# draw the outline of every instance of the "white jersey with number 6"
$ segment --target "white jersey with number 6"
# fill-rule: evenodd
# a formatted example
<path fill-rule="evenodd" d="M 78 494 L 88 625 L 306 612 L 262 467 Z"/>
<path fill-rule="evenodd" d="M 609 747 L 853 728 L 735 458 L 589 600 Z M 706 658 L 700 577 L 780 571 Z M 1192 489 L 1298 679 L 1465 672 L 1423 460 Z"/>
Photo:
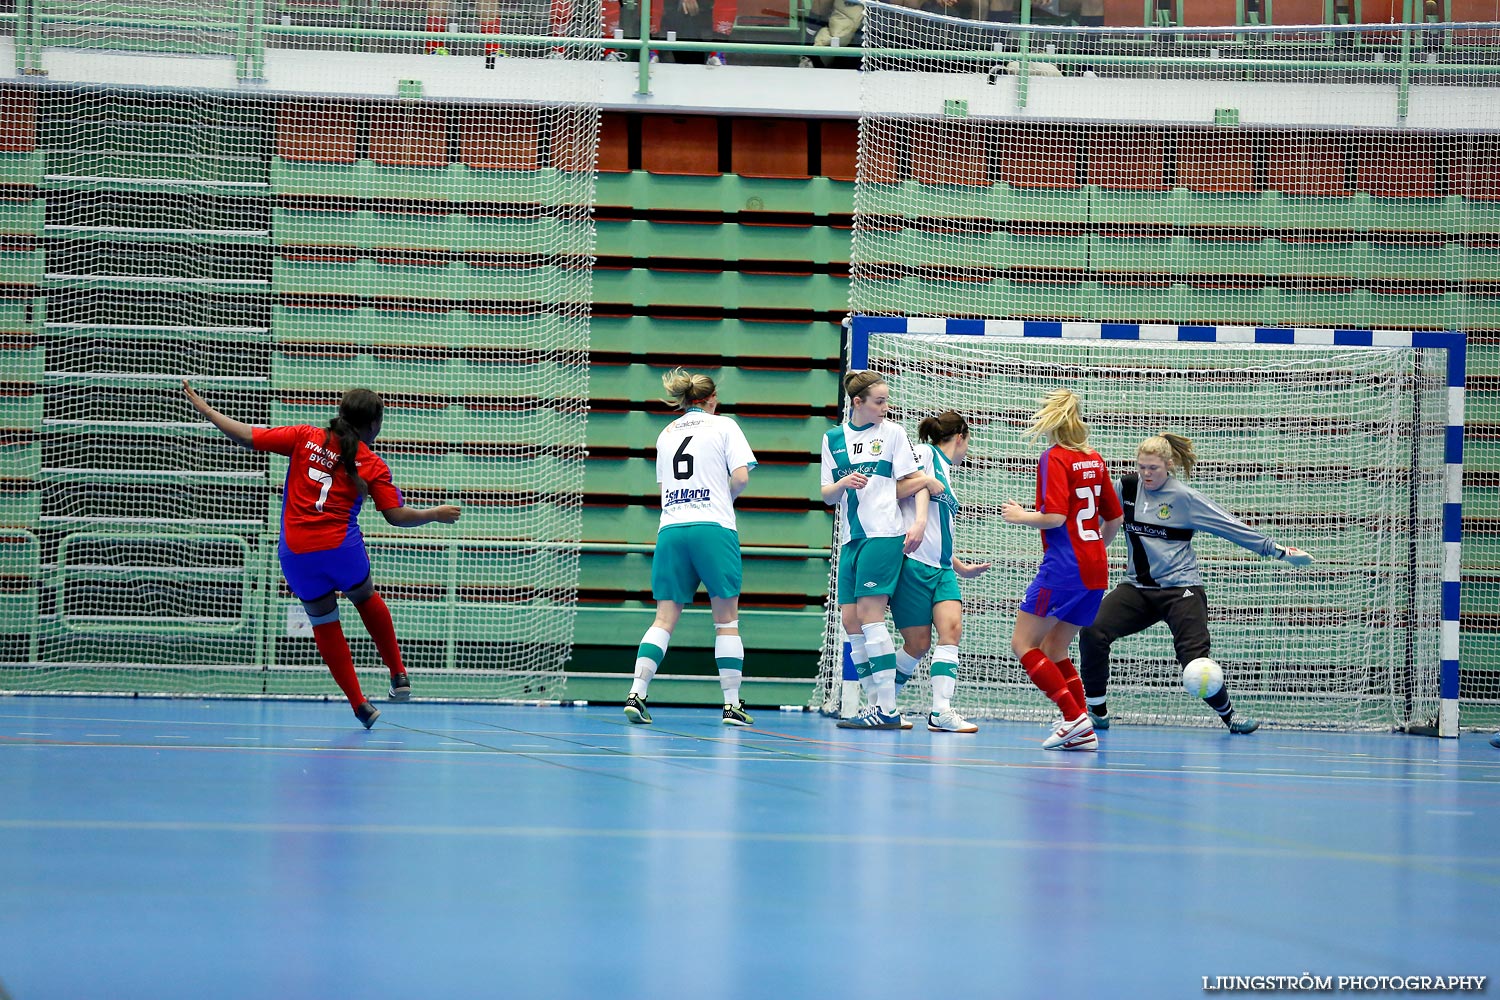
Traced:
<path fill-rule="evenodd" d="M 657 440 L 657 480 L 661 486 L 661 528 L 680 524 L 715 523 L 736 531 L 736 519 L 730 487 L 730 472 L 739 467 L 755 468 L 757 461 L 742 431 L 734 420 L 695 408 L 686 412 L 662 431 Z"/>

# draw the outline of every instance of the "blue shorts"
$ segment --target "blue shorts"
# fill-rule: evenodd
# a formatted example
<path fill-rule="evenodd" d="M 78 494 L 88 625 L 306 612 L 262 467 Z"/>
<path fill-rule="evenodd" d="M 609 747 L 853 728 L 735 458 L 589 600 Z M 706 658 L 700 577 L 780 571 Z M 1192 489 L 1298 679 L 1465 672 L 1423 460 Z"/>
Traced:
<path fill-rule="evenodd" d="M 1044 618 L 1055 618 L 1081 628 L 1092 625 L 1105 593 L 1104 589 L 1094 590 L 1079 588 L 1052 588 L 1044 586 L 1037 580 L 1033 580 L 1020 604 L 1020 610 Z"/>
<path fill-rule="evenodd" d="M 299 554 L 291 551 L 283 541 L 279 543 L 278 552 L 281 567 L 289 588 L 299 600 L 308 601 L 315 600 L 335 591 L 346 592 L 355 588 L 371 575 L 371 567 L 362 536 L 352 533 L 339 548 Z"/>

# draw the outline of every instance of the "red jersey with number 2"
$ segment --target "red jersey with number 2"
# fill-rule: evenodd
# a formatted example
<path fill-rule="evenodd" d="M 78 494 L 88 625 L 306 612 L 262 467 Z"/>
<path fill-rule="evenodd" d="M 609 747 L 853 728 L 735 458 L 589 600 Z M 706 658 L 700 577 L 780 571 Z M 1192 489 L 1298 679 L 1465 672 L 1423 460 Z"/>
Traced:
<path fill-rule="evenodd" d="M 1098 590 L 1107 588 L 1109 576 L 1106 548 L 1101 535 L 1102 522 L 1122 516 L 1122 508 L 1105 463 L 1095 451 L 1074 451 L 1056 444 L 1041 455 L 1037 476 L 1036 511 L 1066 515 L 1063 525 L 1042 531 L 1044 556 L 1036 578 L 1039 583 L 1054 589 L 1075 588 Z"/>
<path fill-rule="evenodd" d="M 339 441 L 322 428 L 305 425 L 253 429 L 253 449 L 287 455 L 290 461 L 283 495 L 282 540 L 292 552 L 300 554 L 337 548 L 352 536 L 361 537 L 357 519 L 366 492 L 373 497 L 378 511 L 404 506 L 403 496 L 393 483 L 391 471 L 383 459 L 361 442 L 356 455 L 356 466 L 366 489 L 362 490 L 342 466 Z"/>

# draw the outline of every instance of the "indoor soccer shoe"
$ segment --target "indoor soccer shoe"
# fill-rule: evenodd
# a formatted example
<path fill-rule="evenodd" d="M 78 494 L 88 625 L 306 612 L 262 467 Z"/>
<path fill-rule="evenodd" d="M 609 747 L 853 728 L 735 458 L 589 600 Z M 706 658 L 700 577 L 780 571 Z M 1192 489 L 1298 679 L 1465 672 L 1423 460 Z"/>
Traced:
<path fill-rule="evenodd" d="M 367 730 L 371 728 L 380 715 L 379 710 L 372 705 L 369 701 L 365 701 L 354 708 L 354 712 L 358 719 Z"/>
<path fill-rule="evenodd" d="M 1232 720 L 1227 724 L 1230 734 L 1245 735 L 1255 732 L 1259 728 L 1260 724 L 1258 720 L 1250 718 Z"/>
<path fill-rule="evenodd" d="M 930 713 L 927 717 L 928 730 L 935 732 L 976 733 L 979 727 L 958 715 L 951 707 L 940 712 Z"/>
<path fill-rule="evenodd" d="M 644 697 L 632 694 L 627 697 L 624 707 L 624 713 L 632 724 L 651 724 L 652 719 L 646 707 Z"/>
<path fill-rule="evenodd" d="M 898 713 L 888 714 L 882 713 L 878 706 L 867 706 L 851 718 L 841 719 L 837 722 L 837 728 L 872 730 L 901 730 L 903 720 Z"/>
<path fill-rule="evenodd" d="M 1092 751 L 1098 749 L 1098 740 L 1089 717 L 1085 714 L 1074 720 L 1061 723 L 1048 738 L 1043 741 L 1042 748 L 1050 750 L 1071 750 Z"/>
<path fill-rule="evenodd" d="M 391 701 L 400 702 L 407 702 L 411 696 L 411 687 L 408 675 L 404 670 L 391 677 L 390 682 L 389 697 Z"/>
<path fill-rule="evenodd" d="M 1497 748 L 1500 748 L 1500 732 L 1497 732 L 1493 735 L 1492 735 L 1489 741 L 1491 745 Z"/>
<path fill-rule="evenodd" d="M 752 725 L 754 720 L 746 711 L 742 703 L 732 705 L 728 704 L 723 705 L 722 724 L 728 726 L 735 726 L 742 727 Z"/>
<path fill-rule="evenodd" d="M 1107 730 L 1110 726 L 1110 717 L 1107 715 L 1097 715 L 1090 710 L 1087 714 L 1095 730 Z"/>

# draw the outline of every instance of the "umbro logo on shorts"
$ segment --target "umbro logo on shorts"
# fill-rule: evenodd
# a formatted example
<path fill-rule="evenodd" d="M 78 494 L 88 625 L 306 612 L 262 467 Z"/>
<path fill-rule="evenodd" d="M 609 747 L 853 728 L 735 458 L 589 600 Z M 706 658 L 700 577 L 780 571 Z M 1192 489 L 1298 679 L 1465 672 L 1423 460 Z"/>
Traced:
<path fill-rule="evenodd" d="M 877 582 L 871 581 L 863 585 L 867 588 L 873 588 L 877 586 Z"/>

